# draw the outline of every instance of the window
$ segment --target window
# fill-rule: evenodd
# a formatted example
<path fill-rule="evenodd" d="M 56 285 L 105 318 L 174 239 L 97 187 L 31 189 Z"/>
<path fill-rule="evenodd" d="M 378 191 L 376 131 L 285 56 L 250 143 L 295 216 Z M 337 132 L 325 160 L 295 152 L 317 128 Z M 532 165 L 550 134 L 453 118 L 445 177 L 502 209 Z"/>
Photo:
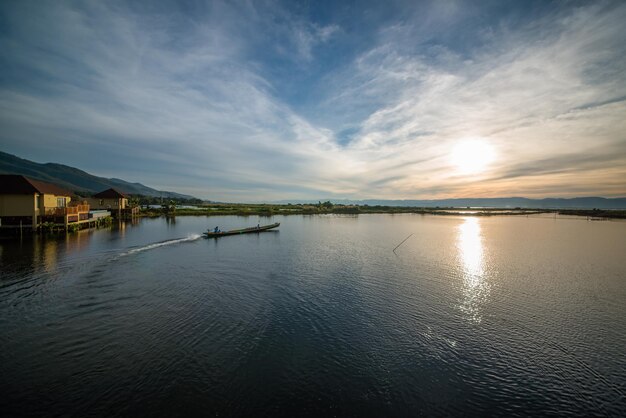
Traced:
<path fill-rule="evenodd" d="M 65 207 L 65 198 L 61 197 L 58 197 L 57 200 L 57 207 Z"/>

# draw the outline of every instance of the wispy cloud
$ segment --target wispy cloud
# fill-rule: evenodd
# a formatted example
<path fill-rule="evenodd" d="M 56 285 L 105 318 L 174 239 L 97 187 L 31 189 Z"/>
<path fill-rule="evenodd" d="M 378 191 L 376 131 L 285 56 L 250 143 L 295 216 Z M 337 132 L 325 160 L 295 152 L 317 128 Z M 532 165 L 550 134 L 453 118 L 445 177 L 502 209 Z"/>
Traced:
<path fill-rule="evenodd" d="M 621 28 L 626 18 L 626 7 L 618 3 L 595 3 L 579 7 L 548 9 L 534 17 L 524 10 L 515 12 L 516 19 L 494 13 L 488 21 L 456 2 L 436 2 L 417 6 L 396 4 L 393 13 L 376 21 L 365 11 L 332 10 L 321 20 L 283 3 L 269 2 L 210 2 L 191 9 L 162 5 L 145 6 L 111 2 L 78 3 L 16 3 L 0 7 L 0 19 L 6 29 L 0 32 L 0 138 L 4 150 L 40 161 L 59 161 L 103 175 L 113 176 L 210 198 L 229 200 L 266 200 L 287 198 L 352 197 L 426 198 L 460 196 L 626 194 L 626 123 L 626 37 Z M 449 151 L 461 137 L 483 137 L 495 146 L 498 158 L 488 171 L 471 177 L 459 175 L 450 164 Z M 364 41 L 359 43 L 349 19 L 358 20 Z"/>
<path fill-rule="evenodd" d="M 571 176 L 560 179 L 561 193 L 568 193 L 569 187 L 579 183 L 576 177 L 593 172 L 605 174 L 595 187 L 603 193 L 624 193 L 626 184 L 622 181 L 621 188 L 604 188 L 605 181 L 616 178 L 615 168 L 624 167 L 626 156 L 623 95 L 626 91 L 624 75 L 626 38 L 619 27 L 625 16 L 625 7 L 594 6 L 555 13 L 516 30 L 501 28 L 476 50 L 459 54 L 449 48 L 438 45 L 426 48 L 422 54 L 403 54 L 403 45 L 388 37 L 393 32 L 397 38 L 405 38 L 402 28 L 395 27 L 384 32 L 380 45 L 363 54 L 353 65 L 355 84 L 346 79 L 336 83 L 349 86 L 330 99 L 342 106 L 376 97 L 381 102 L 360 125 L 359 134 L 353 136 L 348 152 L 373 162 L 362 175 L 368 178 L 387 177 L 395 172 L 381 166 L 377 157 L 384 156 L 390 167 L 399 161 L 428 157 L 430 162 L 421 164 L 396 182 L 391 189 L 406 196 L 423 195 L 424 190 L 437 190 L 436 184 L 463 185 L 463 194 L 473 195 L 494 194 L 510 194 L 511 190 L 485 178 L 456 179 L 443 173 L 453 171 L 446 157 L 455 141 L 467 136 L 485 137 L 499 150 L 499 159 L 492 172 L 496 177 L 514 171 L 510 167 L 528 167 L 520 171 L 536 177 L 540 172 L 544 180 L 561 168 L 562 163 L 570 161 Z M 535 194 L 534 185 L 519 180 L 515 191 L 531 195 Z M 594 155 L 607 153 L 607 149 L 614 153 L 610 161 Z M 587 164 L 576 168 L 576 163 L 582 160 Z"/>

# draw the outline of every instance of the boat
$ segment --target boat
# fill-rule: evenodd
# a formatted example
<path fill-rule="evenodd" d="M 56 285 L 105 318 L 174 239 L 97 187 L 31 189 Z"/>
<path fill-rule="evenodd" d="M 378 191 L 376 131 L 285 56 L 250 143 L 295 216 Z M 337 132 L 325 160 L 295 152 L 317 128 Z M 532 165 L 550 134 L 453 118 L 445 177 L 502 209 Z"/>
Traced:
<path fill-rule="evenodd" d="M 267 231 L 278 227 L 281 223 L 276 223 L 268 225 L 248 228 L 235 230 L 226 231 L 214 232 L 210 230 L 202 234 L 206 238 L 216 238 L 224 236 L 244 234 L 251 233 L 257 233 Z"/>

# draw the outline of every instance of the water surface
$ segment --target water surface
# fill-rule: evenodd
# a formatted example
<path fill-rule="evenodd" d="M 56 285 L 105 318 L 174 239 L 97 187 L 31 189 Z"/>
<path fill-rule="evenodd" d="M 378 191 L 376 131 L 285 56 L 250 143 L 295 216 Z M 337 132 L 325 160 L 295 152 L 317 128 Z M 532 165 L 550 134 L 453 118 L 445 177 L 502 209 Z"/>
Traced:
<path fill-rule="evenodd" d="M 410 215 L 302 216 L 263 218 L 260 223 L 282 222 L 279 231 L 204 240 L 198 234 L 215 226 L 226 229 L 257 225 L 257 217 L 189 217 L 150 219 L 110 229 L 84 231 L 64 237 L 0 242 L 0 411 L 5 415 L 286 415 L 388 416 L 393 415 L 529 416 L 533 415 L 620 416 L 626 412 L 626 222 L 591 222 L 583 218 L 523 217 L 449 217 Z M 413 233 L 395 252 L 391 250 Z"/>

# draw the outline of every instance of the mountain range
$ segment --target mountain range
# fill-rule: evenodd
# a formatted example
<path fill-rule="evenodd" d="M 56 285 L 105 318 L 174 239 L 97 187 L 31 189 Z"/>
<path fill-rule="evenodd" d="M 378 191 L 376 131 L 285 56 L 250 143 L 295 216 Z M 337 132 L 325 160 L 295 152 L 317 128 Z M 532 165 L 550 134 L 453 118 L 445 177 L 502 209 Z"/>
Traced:
<path fill-rule="evenodd" d="M 140 183 L 133 183 L 115 178 L 107 178 L 95 176 L 77 168 L 55 163 L 37 163 L 0 151 L 0 174 L 20 174 L 34 179 L 52 183 L 81 195 L 90 195 L 112 187 L 128 194 L 179 199 L 192 199 L 195 197 L 168 191 L 162 191 L 151 188 Z M 421 207 L 475 207 L 518 208 L 591 209 L 626 209 L 626 198 L 585 197 L 532 199 L 521 197 L 509 197 L 505 198 L 467 198 L 428 200 L 388 200 L 372 199 L 360 200 L 338 199 L 322 199 L 328 200 L 335 204 L 380 206 Z M 283 200 L 275 203 L 311 203 L 311 200 Z"/>
<path fill-rule="evenodd" d="M 107 178 L 95 176 L 77 168 L 55 163 L 38 163 L 28 160 L 0 151 L 0 174 L 20 174 L 34 179 L 52 183 L 80 195 L 91 195 L 110 188 L 114 188 L 126 194 L 156 197 L 190 199 L 195 197 L 168 191 L 162 191 L 151 188 L 140 183 L 133 183 L 115 178 Z"/>

